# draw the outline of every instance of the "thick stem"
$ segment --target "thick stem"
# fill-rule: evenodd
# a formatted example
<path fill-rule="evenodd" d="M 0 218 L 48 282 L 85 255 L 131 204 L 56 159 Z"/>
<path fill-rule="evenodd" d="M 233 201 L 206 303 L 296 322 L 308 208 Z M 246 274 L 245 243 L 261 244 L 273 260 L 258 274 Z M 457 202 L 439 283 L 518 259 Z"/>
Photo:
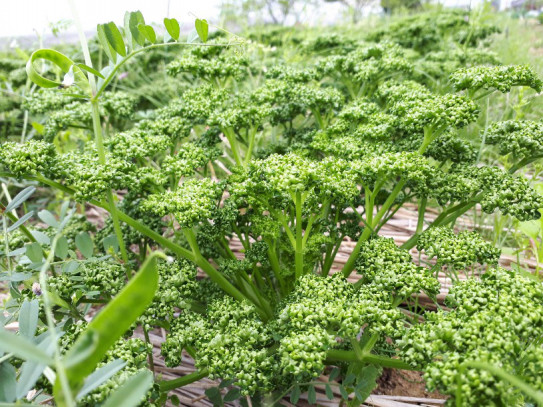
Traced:
<path fill-rule="evenodd" d="M 159 382 L 159 385 L 161 392 L 167 392 L 175 389 L 192 383 L 202 379 L 206 377 L 209 373 L 208 369 L 203 369 L 192 373 L 176 379 L 165 381 Z"/>
<path fill-rule="evenodd" d="M 143 330 L 145 341 L 148 346 L 147 351 L 148 355 L 149 367 L 153 374 L 153 377 L 155 374 L 155 368 L 153 355 L 152 346 L 149 336 L 148 332 L 145 326 L 143 326 Z"/>
<path fill-rule="evenodd" d="M 115 233 L 117 238 L 122 259 L 127 267 L 126 269 L 127 277 L 130 278 L 130 272 L 128 268 L 129 261 L 117 212 L 112 191 L 109 189 L 106 194 L 110 213 L 112 218 Z M 102 129 L 100 119 L 99 106 L 98 101 L 94 100 L 91 102 L 92 110 L 92 115 L 94 135 L 98 153 L 99 160 L 101 165 L 106 165 L 106 159 L 103 141 Z"/>
<path fill-rule="evenodd" d="M 268 247 L 268 258 L 270 262 L 271 267 L 274 273 L 275 277 L 279 284 L 282 295 L 285 293 L 285 283 L 283 278 L 281 274 L 281 269 L 279 261 L 277 254 L 275 250 L 275 245 L 272 244 L 271 240 L 267 241 Z"/>
<path fill-rule="evenodd" d="M 246 167 L 251 160 L 255 142 L 257 130 L 256 127 L 255 128 L 251 128 L 249 132 L 249 144 L 244 160 L 244 166 Z"/>
<path fill-rule="evenodd" d="M 509 173 L 512 174 L 514 173 L 521 168 L 531 163 L 532 162 L 537 160 L 543 158 L 543 156 L 539 155 L 537 156 L 533 156 L 527 157 L 523 159 L 515 164 L 509 169 Z"/>
<path fill-rule="evenodd" d="M 427 201 L 427 197 L 423 197 L 420 202 L 418 209 L 418 219 L 417 223 L 416 234 L 420 234 L 422 232 L 424 224 L 424 217 L 426 209 Z"/>
<path fill-rule="evenodd" d="M 396 198 L 402 190 L 406 182 L 407 181 L 402 179 L 398 182 L 393 190 L 383 205 L 377 213 L 374 219 L 373 224 L 371 228 L 367 227 L 364 230 L 342 270 L 344 277 L 347 278 L 351 273 L 354 269 L 356 260 L 360 251 L 362 245 L 371 235 L 375 225 L 377 225 L 386 212 L 394 202 Z"/>
<path fill-rule="evenodd" d="M 368 187 L 365 187 L 364 200 L 365 198 L 365 212 L 366 220 L 367 224 L 371 225 L 373 222 L 373 214 L 374 202 L 374 198 L 373 194 Z M 356 212 L 356 208 L 352 208 L 355 210 L 355 214 Z"/>
<path fill-rule="evenodd" d="M 225 128 L 224 130 L 223 128 L 223 133 L 227 139 L 230 145 L 231 150 L 236 164 L 240 166 L 242 165 L 242 162 L 240 158 L 238 150 L 238 146 L 235 134 L 231 128 Z"/>
<path fill-rule="evenodd" d="M 467 202 L 456 205 L 443 212 L 431 223 L 430 223 L 426 229 L 427 230 L 432 227 L 435 227 L 446 224 L 457 218 L 466 212 L 470 209 L 477 204 L 482 194 L 479 194 L 471 200 Z M 402 245 L 401 244 L 401 248 L 408 250 L 414 247 L 417 243 L 420 234 L 416 233 Z"/>
<path fill-rule="evenodd" d="M 296 234 L 295 257 L 295 273 L 296 279 L 300 278 L 303 274 L 303 246 L 302 223 L 302 200 L 301 191 L 296 191 L 295 196 L 296 223 Z"/>

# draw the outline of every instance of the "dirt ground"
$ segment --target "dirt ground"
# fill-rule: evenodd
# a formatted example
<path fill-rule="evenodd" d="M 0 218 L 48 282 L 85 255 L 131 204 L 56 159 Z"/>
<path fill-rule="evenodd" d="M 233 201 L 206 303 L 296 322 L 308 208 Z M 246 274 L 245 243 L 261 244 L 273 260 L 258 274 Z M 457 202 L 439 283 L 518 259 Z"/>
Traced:
<path fill-rule="evenodd" d="M 421 372 L 389 369 L 385 368 L 381 376 L 378 381 L 378 387 L 371 393 L 381 395 L 402 396 L 432 398 L 446 398 L 438 392 L 428 392 L 425 387 L 425 383 Z"/>

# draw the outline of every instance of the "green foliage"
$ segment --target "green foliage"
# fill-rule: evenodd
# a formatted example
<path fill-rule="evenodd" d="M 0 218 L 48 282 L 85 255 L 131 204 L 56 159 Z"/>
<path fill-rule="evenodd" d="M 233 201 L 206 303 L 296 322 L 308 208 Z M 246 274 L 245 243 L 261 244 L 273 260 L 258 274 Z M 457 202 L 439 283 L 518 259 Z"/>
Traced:
<path fill-rule="evenodd" d="M 442 227 L 438 227 L 429 229 L 421 235 L 418 241 L 417 249 L 425 251 L 429 258 L 436 257 L 436 264 L 439 266 L 447 266 L 457 270 L 465 269 L 477 263 L 481 265 L 485 264 L 496 265 L 500 255 L 500 251 L 487 242 L 482 239 L 480 235 L 475 232 L 466 231 L 456 234 L 450 229 Z"/>
<path fill-rule="evenodd" d="M 438 10 L 396 19 L 363 36 L 354 27 L 332 27 L 327 30 L 268 28 L 249 33 L 244 48 L 233 47 L 243 40 L 222 30 L 213 32 L 206 20 L 198 19 L 183 51 L 175 50 L 183 41 L 178 20 L 164 19 L 167 34 L 161 39 L 139 12 L 127 12 L 122 30 L 113 23 L 98 25 L 98 38 L 83 46 L 84 64 L 65 56 L 82 54 L 67 46 L 64 54 L 51 50 L 37 50 L 26 65 L 30 81 L 47 90 L 33 91 L 29 86 L 11 110 L 1 113 L 15 124 L 3 128 L 0 156 L 2 187 L 1 278 L 10 292 L 0 324 L 18 320 L 19 334 L 5 333 L 0 376 L 7 384 L 0 393 L 9 403 L 21 399 L 33 388 L 54 396 L 56 405 L 164 405 L 169 391 L 207 376 L 223 382 L 205 393 L 217 406 L 231 401 L 273 404 L 288 394 L 295 405 L 305 391 L 310 404 L 316 402 L 317 377 L 333 368 L 325 393 L 332 398 L 335 385 L 350 406 L 365 402 L 383 367 L 423 370 L 429 387 L 450 396 L 448 403 L 463 405 L 514 405 L 530 399 L 511 386 L 507 375 L 518 375 L 529 389 L 542 390 L 540 348 L 542 303 L 540 282 L 496 267 L 501 251 L 474 231 L 453 232 L 456 221 L 465 213 L 523 221 L 540 219 L 543 199 L 526 173 L 538 178 L 542 128 L 536 112 L 524 113 L 537 96 L 523 88 L 542 88 L 535 70 L 523 65 L 501 66 L 501 58 L 485 47 L 497 29 L 481 16 Z M 154 365 L 148 332 L 159 328 L 167 332 L 161 354 L 169 368 L 181 365 L 183 351 L 193 356 L 197 371 L 170 381 L 149 377 Z M 400 247 L 382 231 L 405 206 L 419 210 L 413 235 Z M 422 294 L 437 302 L 440 270 L 455 280 L 444 307 L 438 311 L 418 300 Z M 0 60 L 0 74 L 15 85 L 21 63 Z M 410 248 L 426 253 L 429 262 L 413 259 Z M 57 203 L 68 196 L 79 203 L 73 209 Z M 169 257 L 155 264 L 155 249 L 163 249 Z M 348 259 L 337 254 L 351 241 Z M 141 327 L 145 340 L 128 338 Z M 495 89 L 508 95 L 486 98 Z"/>
<path fill-rule="evenodd" d="M 516 404 L 522 396 L 517 389 L 489 372 L 462 365 L 472 360 L 482 361 L 524 378 L 537 389 L 542 387 L 540 376 L 532 374 L 541 368 L 543 361 L 538 339 L 542 337 L 542 320 L 543 295 L 540 283 L 526 279 L 513 272 L 500 269 L 495 269 L 484 274 L 481 282 L 471 278 L 454 286 L 447 298 L 447 304 L 455 309 L 450 312 L 427 313 L 428 323 L 416 325 L 401 341 L 401 357 L 413 365 L 429 364 L 426 370 L 426 382 L 428 387 L 454 396 L 457 391 L 461 391 L 465 406 L 479 403 Z"/>
<path fill-rule="evenodd" d="M 498 150 L 501 155 L 511 154 L 516 159 L 530 159 L 543 155 L 543 123 L 528 121 L 506 121 L 504 122 L 497 122 L 492 124 L 487 131 L 487 143 L 491 145 L 496 145 Z"/>
<path fill-rule="evenodd" d="M 473 92 L 482 89 L 495 89 L 503 93 L 508 92 L 515 86 L 524 86 L 532 88 L 539 93 L 542 89 L 543 83 L 537 76 L 537 75 L 530 67 L 519 65 L 517 66 L 502 66 L 492 67 L 478 66 L 470 68 L 462 68 L 453 73 L 450 78 L 452 84 L 456 90 L 462 90 L 467 89 Z"/>

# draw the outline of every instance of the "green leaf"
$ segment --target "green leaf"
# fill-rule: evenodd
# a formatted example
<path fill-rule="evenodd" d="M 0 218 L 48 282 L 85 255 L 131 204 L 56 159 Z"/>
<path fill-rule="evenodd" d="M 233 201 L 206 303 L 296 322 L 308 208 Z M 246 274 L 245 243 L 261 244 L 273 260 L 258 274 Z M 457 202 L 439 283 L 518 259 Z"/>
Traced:
<path fill-rule="evenodd" d="M 242 397 L 242 395 L 239 389 L 235 388 L 227 392 L 227 393 L 224 397 L 224 402 L 230 402 L 238 399 Z"/>
<path fill-rule="evenodd" d="M 28 272 L 12 272 L 11 274 L 5 273 L 0 273 L 0 281 L 7 281 L 18 282 L 26 280 L 32 277 L 32 273 Z"/>
<path fill-rule="evenodd" d="M 63 259 L 67 258 L 68 252 L 68 242 L 66 236 L 62 236 L 57 240 L 55 248 L 55 254 L 58 258 Z"/>
<path fill-rule="evenodd" d="M 224 404 L 221 395 L 220 390 L 216 387 L 212 387 L 205 390 L 205 394 L 208 398 L 213 404 L 213 406 L 223 406 Z"/>
<path fill-rule="evenodd" d="M 132 13 L 127 11 L 126 10 L 124 17 L 124 33 L 126 40 L 127 44 L 126 44 L 129 50 L 130 51 L 135 48 L 134 44 L 134 40 L 130 29 L 130 18 Z"/>
<path fill-rule="evenodd" d="M 26 396 L 28 392 L 33 388 L 47 366 L 48 365 L 38 362 L 28 360 L 23 363 L 19 371 L 18 381 L 16 387 L 16 398 L 20 399 Z M 49 332 L 45 332 L 37 338 L 45 338 L 36 346 L 39 350 L 44 352 L 48 355 L 52 355 L 54 351 L 55 341 L 60 337 L 56 334 L 54 339 Z"/>
<path fill-rule="evenodd" d="M 356 375 L 350 373 L 345 377 L 345 381 L 344 379 L 343 384 L 348 386 L 348 385 L 352 384 L 355 380 L 356 379 Z"/>
<path fill-rule="evenodd" d="M 118 28 L 114 22 L 110 22 L 103 25 L 104 27 L 104 31 L 106 38 L 108 42 L 114 50 L 116 52 L 123 57 L 126 56 L 126 49 L 123 38 Z"/>
<path fill-rule="evenodd" d="M 105 79 L 105 78 L 100 72 L 89 66 L 82 63 L 77 63 L 76 66 L 83 70 L 88 72 L 100 78 Z"/>
<path fill-rule="evenodd" d="M 195 43 L 198 39 L 199 41 L 199 37 L 197 32 L 196 29 L 194 29 L 190 31 L 187 37 L 187 43 Z"/>
<path fill-rule="evenodd" d="M 10 364 L 6 362 L 0 364 L 0 402 L 11 402 L 15 401 L 16 397 L 16 369 Z"/>
<path fill-rule="evenodd" d="M 218 389 L 222 389 L 232 385 L 235 381 L 236 380 L 222 380 L 218 387 L 220 388 Z"/>
<path fill-rule="evenodd" d="M 139 31 L 144 37 L 146 39 L 153 44 L 156 42 L 156 34 L 152 26 L 139 23 L 137 27 Z"/>
<path fill-rule="evenodd" d="M 26 70 L 29 79 L 37 85 L 44 88 L 54 88 L 60 86 L 61 82 L 51 80 L 44 77 L 38 73 L 34 67 L 34 63 L 38 60 L 42 59 L 50 62 L 57 66 L 62 72 L 67 73 L 72 69 L 74 74 L 75 83 L 86 93 L 90 95 L 91 91 L 88 80 L 79 67 L 74 66 L 74 62 L 69 58 L 57 51 L 50 49 L 42 49 L 34 52 L 27 61 Z"/>
<path fill-rule="evenodd" d="M 93 242 L 89 234 L 85 232 L 76 235 L 75 242 L 76 246 L 84 257 L 88 259 L 93 256 L 94 248 Z"/>
<path fill-rule="evenodd" d="M 57 220 L 53 214 L 50 211 L 46 210 L 42 210 L 38 212 L 38 217 L 45 223 L 49 226 L 53 227 L 54 228 L 58 228 L 59 224 Z"/>
<path fill-rule="evenodd" d="M 74 272 L 78 269 L 79 265 L 79 262 L 75 260 L 73 260 L 63 264 L 62 268 L 62 272 L 65 273 L 69 274 Z"/>
<path fill-rule="evenodd" d="M 361 402 L 365 400 L 370 396 L 371 392 L 377 385 L 377 380 L 381 373 L 381 369 L 371 365 L 363 368 L 363 369 L 357 378 L 357 384 L 355 390 L 355 394 L 357 398 Z"/>
<path fill-rule="evenodd" d="M 524 233 L 524 234 L 533 239 L 537 239 L 538 238 L 541 231 L 541 225 L 539 220 L 536 221 L 534 220 L 531 221 L 519 222 L 518 227 L 518 229 Z"/>
<path fill-rule="evenodd" d="M 332 369 L 329 376 L 329 381 L 333 381 L 334 380 L 339 376 L 340 370 L 340 369 L 336 367 Z"/>
<path fill-rule="evenodd" d="M 31 342 L 20 335 L 16 335 L 10 332 L 0 328 L 0 346 L 3 351 L 12 353 L 22 359 L 36 362 L 47 365 L 53 364 L 53 360 L 44 352 Z"/>
<path fill-rule="evenodd" d="M 16 195 L 10 203 L 6 206 L 5 211 L 5 212 L 9 212 L 13 210 L 18 208 L 21 205 L 35 192 L 36 188 L 32 186 L 31 186 L 24 189 Z"/>
<path fill-rule="evenodd" d="M 54 304 L 66 309 L 71 310 L 71 308 L 69 304 L 64 300 L 60 297 L 56 291 L 51 290 L 50 289 L 49 294 L 50 299 Z"/>
<path fill-rule="evenodd" d="M 301 390 L 299 386 L 297 384 L 292 390 L 290 396 L 290 400 L 292 404 L 296 405 L 301 395 Z"/>
<path fill-rule="evenodd" d="M 38 324 L 39 310 L 39 302 L 36 298 L 29 302 L 26 298 L 20 309 L 18 321 L 19 325 L 19 333 L 24 337 L 30 339 L 34 338 L 35 333 L 37 329 Z"/>
<path fill-rule="evenodd" d="M 31 124 L 35 131 L 40 135 L 44 135 L 45 130 L 45 126 L 42 124 L 38 122 L 34 122 L 34 120 Z"/>
<path fill-rule="evenodd" d="M 342 384 L 339 388 L 341 395 L 344 400 L 348 400 L 349 396 L 349 392 L 347 391 L 343 385 Z"/>
<path fill-rule="evenodd" d="M 12 225 L 7 229 L 8 233 L 13 231 L 15 230 L 24 223 L 32 217 L 34 213 L 32 210 L 31 212 L 27 213 L 20 218 Z"/>
<path fill-rule="evenodd" d="M 98 40 L 102 48 L 110 60 L 115 64 L 117 58 L 117 54 L 109 42 L 106 35 L 105 28 L 103 24 L 98 24 L 97 27 L 97 32 Z"/>
<path fill-rule="evenodd" d="M 179 39 L 180 31 L 180 26 L 178 22 L 175 18 L 165 18 L 164 20 L 164 24 L 167 31 L 170 36 L 176 41 Z"/>
<path fill-rule="evenodd" d="M 64 359 L 64 363 L 67 369 L 74 366 L 86 361 L 95 351 L 98 345 L 99 338 L 97 333 L 94 331 L 85 330 L 78 338 L 79 346 L 77 353 L 71 353 L 67 355 Z"/>
<path fill-rule="evenodd" d="M 308 389 L 308 400 L 309 404 L 315 404 L 316 402 L 316 394 L 315 387 L 312 385 L 310 385 Z"/>
<path fill-rule="evenodd" d="M 43 245 L 49 245 L 51 242 L 51 240 L 49 236 L 42 232 L 40 231 L 35 230 L 31 231 L 32 236 L 34 237 L 37 242 Z"/>
<path fill-rule="evenodd" d="M 20 399 L 26 396 L 29 391 L 33 388 L 41 376 L 47 365 L 31 361 L 26 361 L 21 365 L 20 371 L 19 378 L 15 388 L 16 392 L 16 398 Z"/>
<path fill-rule="evenodd" d="M 326 397 L 330 400 L 334 399 L 334 395 L 330 385 L 328 383 L 325 385 L 325 389 Z"/>
<path fill-rule="evenodd" d="M 103 239 L 103 246 L 105 253 L 109 253 L 110 249 L 112 249 L 114 253 L 119 251 L 119 244 L 116 235 L 112 234 Z"/>
<path fill-rule="evenodd" d="M 208 37 L 208 31 L 209 27 L 208 26 L 208 22 L 204 19 L 196 19 L 195 22 L 195 28 L 197 32 L 199 37 L 204 43 L 207 41 Z"/>
<path fill-rule="evenodd" d="M 116 389 L 113 393 L 102 405 L 102 407 L 134 407 L 138 406 L 153 383 L 153 376 L 151 372 L 147 370 L 141 370 L 127 379 L 123 384 Z"/>
<path fill-rule="evenodd" d="M 145 25 L 145 21 L 141 12 L 139 10 L 134 12 L 130 12 L 127 20 L 127 16 L 125 14 L 125 31 L 130 32 L 132 39 L 132 45 L 134 49 L 136 44 L 144 47 L 145 42 L 145 37 L 138 28 L 139 24 Z"/>
<path fill-rule="evenodd" d="M 70 381 L 76 388 L 82 384 L 82 380 L 95 369 L 96 365 L 101 362 L 108 349 L 126 332 L 152 301 L 158 285 L 158 276 L 156 258 L 160 254 L 155 252 L 150 255 L 142 266 L 140 270 L 128 283 L 97 315 L 89 324 L 85 332 L 91 332 L 97 334 L 97 345 L 95 349 L 90 355 L 79 362 L 68 367 L 67 374 Z M 65 355 L 67 360 L 73 358 L 87 346 L 87 341 L 82 334 Z M 58 381 L 55 385 L 55 394 L 58 395 L 60 389 Z"/>
<path fill-rule="evenodd" d="M 26 254 L 29 259 L 34 263 L 38 263 L 42 261 L 43 255 L 42 249 L 40 244 L 38 242 L 34 242 L 27 245 L 26 246 Z"/>
<path fill-rule="evenodd" d="M 88 376 L 81 390 L 77 395 L 77 400 L 79 400 L 92 391 L 108 380 L 125 366 L 126 366 L 126 362 L 121 359 L 117 359 L 102 367 L 93 372 L 90 376 Z"/>

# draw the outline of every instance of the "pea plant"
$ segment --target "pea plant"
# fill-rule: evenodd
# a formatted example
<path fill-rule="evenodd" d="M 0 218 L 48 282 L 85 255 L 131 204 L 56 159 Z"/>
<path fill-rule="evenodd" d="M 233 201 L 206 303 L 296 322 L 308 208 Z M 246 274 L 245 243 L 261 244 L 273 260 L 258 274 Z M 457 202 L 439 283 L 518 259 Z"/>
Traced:
<path fill-rule="evenodd" d="M 127 13 L 123 30 L 111 23 L 98 26 L 97 42 L 110 63 L 101 69 L 82 35 L 83 64 L 53 50 L 35 50 L 27 64 L 28 78 L 42 88 L 24 101 L 31 113 L 43 115 L 43 130 L 27 141 L 5 141 L 0 145 L 1 178 L 30 185 L 2 208 L 5 278 L 10 287 L 9 318 L 19 321 L 18 334 L 2 330 L 2 373 L 17 391 L 1 394 L 7 403 L 22 399 L 32 388 L 37 396 L 52 395 L 57 405 L 114 405 L 124 398 L 138 405 L 159 405 L 176 400 L 168 393 L 206 377 L 222 382 L 205 393 L 214 404 L 279 405 L 286 396 L 295 405 L 304 392 L 309 402 L 316 403 L 316 387 L 322 385 L 331 400 L 338 389 L 344 404 L 359 405 L 370 395 L 383 368 L 423 371 L 427 387 L 448 396 L 449 405 L 511 405 L 541 401 L 543 388 L 543 286 L 537 277 L 499 267 L 500 250 L 474 232 L 455 229 L 458 218 L 475 209 L 527 221 L 540 219 L 543 197 L 522 173 L 542 157 L 543 129 L 538 122 L 520 120 L 490 123 L 484 133 L 487 149 L 508 159 L 506 169 L 478 156 L 482 135 L 478 129 L 482 101 L 515 88 L 538 94 L 543 83 L 529 66 L 503 66 L 480 45 L 495 31 L 456 12 L 444 13 L 431 35 L 459 52 L 436 55 L 432 44 L 416 42 L 416 29 L 428 16 L 401 22 L 408 33 L 398 39 L 387 31 L 371 34 L 362 42 L 354 36 L 322 38 L 313 33 L 297 44 L 308 57 L 303 66 L 282 57 L 280 50 L 290 45 L 279 42 L 279 49 L 266 50 L 266 44 L 245 42 L 242 50 L 222 31 L 209 33 L 206 20 L 196 20 L 195 36 L 182 43 L 178 21 L 166 18 L 163 43 L 138 12 Z M 115 87 L 122 67 L 138 55 L 177 45 L 184 47 L 165 68 L 167 75 L 185 87 L 181 94 L 156 109 L 135 112 L 138 100 Z M 180 366 L 187 355 L 195 360 L 196 372 L 164 381 L 157 372 L 148 334 L 157 328 L 167 332 L 160 353 L 168 367 Z M 400 247 L 382 231 L 402 207 L 417 208 L 416 229 Z M 48 227 L 30 226 L 34 214 L 23 205 L 38 188 L 56 210 L 39 210 L 38 217 Z M 110 214 L 98 228 L 83 216 L 90 206 Z M 437 302 L 443 275 L 453 282 L 444 305 Z M 454 67 L 450 72 L 430 69 L 436 61 Z M 339 255 L 346 240 L 353 243 L 346 260 Z M 48 74 L 38 70 L 38 60 L 47 61 Z M 414 262 L 411 250 L 415 250 L 427 260 Z M 72 132 L 75 142 L 58 136 L 64 131 Z M 128 338 L 137 330 L 144 339 Z M 316 379 L 327 373 L 325 384 Z M 62 198 L 69 203 L 53 205 Z"/>

